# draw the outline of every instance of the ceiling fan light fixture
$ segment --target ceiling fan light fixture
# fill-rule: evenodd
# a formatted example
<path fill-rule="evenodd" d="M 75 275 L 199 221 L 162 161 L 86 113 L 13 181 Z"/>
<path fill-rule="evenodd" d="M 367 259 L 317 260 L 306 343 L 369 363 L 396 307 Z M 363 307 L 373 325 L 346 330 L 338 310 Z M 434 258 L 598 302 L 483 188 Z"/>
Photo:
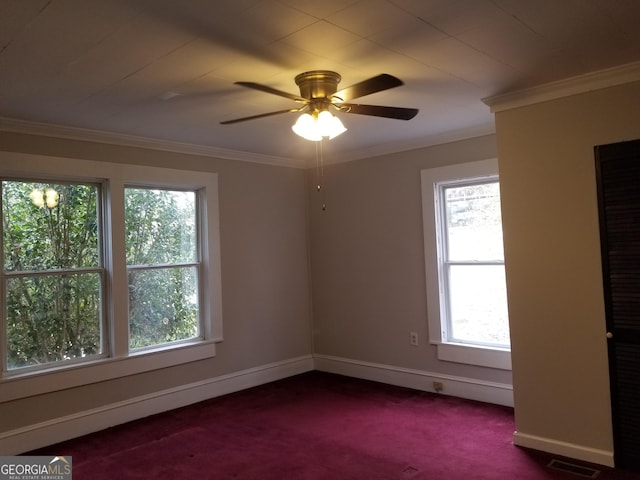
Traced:
<path fill-rule="evenodd" d="M 324 137 L 332 139 L 343 133 L 347 130 L 339 119 L 326 109 L 316 114 L 303 113 L 292 127 L 292 131 L 306 140 L 315 141 L 320 141 Z"/>
<path fill-rule="evenodd" d="M 337 91 L 341 77 L 338 73 L 325 70 L 314 70 L 301 73 L 294 78 L 300 90 L 300 95 L 296 95 L 254 82 L 234 82 L 238 85 L 289 99 L 301 104 L 301 107 L 276 111 L 220 122 L 226 125 L 287 113 L 307 111 L 309 112 L 301 115 L 291 128 L 296 134 L 310 141 L 320 141 L 324 138 L 333 139 L 347 130 L 339 119 L 329 111 L 331 107 L 343 113 L 364 115 L 404 120 L 410 120 L 417 115 L 419 109 L 411 108 L 346 103 L 356 98 L 379 92 L 403 85 L 401 80 L 391 75 L 384 73 Z"/>

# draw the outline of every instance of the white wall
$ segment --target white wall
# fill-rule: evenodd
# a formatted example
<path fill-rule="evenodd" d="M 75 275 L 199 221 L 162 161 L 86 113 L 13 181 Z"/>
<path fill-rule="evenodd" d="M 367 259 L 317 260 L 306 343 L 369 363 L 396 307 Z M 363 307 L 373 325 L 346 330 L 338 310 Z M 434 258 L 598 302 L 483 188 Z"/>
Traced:
<path fill-rule="evenodd" d="M 603 463 L 611 463 L 613 451 L 607 353 L 598 220 L 594 153 L 593 146 L 640 138 L 640 83 L 636 82 L 498 112 L 496 118 L 498 153 L 502 195 L 505 254 L 512 341 L 513 376 L 517 433 L 515 439 L 520 444 Z"/>

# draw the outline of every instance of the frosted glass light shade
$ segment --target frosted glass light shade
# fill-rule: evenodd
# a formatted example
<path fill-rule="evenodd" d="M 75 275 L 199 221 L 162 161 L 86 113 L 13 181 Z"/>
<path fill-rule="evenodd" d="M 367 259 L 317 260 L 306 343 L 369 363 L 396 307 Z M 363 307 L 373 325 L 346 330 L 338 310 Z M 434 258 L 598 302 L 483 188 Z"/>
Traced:
<path fill-rule="evenodd" d="M 296 122 L 292 127 L 292 130 L 298 135 L 305 139 L 312 141 L 320 141 L 322 137 L 319 132 L 316 128 L 316 122 L 312 115 L 305 113 L 300 116 Z"/>
<path fill-rule="evenodd" d="M 293 132 L 309 141 L 320 141 L 323 137 L 334 138 L 347 130 L 339 119 L 333 115 L 328 111 L 321 111 L 318 115 L 313 115 L 305 113 L 301 115 L 292 127 Z"/>

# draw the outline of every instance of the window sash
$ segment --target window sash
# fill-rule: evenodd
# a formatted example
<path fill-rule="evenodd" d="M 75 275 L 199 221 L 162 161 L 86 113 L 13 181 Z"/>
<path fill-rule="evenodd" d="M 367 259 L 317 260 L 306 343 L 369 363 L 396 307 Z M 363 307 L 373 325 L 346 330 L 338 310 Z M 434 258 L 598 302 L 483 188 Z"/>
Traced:
<path fill-rule="evenodd" d="M 96 248 L 97 262 L 96 266 L 78 267 L 7 270 L 5 258 L 4 213 L 0 226 L 0 258 L 2 258 L 2 267 L 0 271 L 0 303 L 3 307 L 0 317 L 0 336 L 3 340 L 0 348 L 2 376 L 7 377 L 13 375 L 39 371 L 92 361 L 109 355 L 109 342 L 106 334 L 107 316 L 105 301 L 106 270 L 103 261 L 105 257 L 103 235 L 104 229 L 103 206 L 105 190 L 102 183 L 93 179 L 86 179 L 75 181 L 68 179 L 60 179 L 53 176 L 45 179 L 40 177 L 26 175 L 0 176 L 0 182 L 9 182 L 29 184 L 45 184 L 61 186 L 69 186 L 76 185 L 95 189 L 95 217 L 97 231 L 96 235 L 97 241 Z M 53 360 L 42 363 L 29 363 L 25 365 L 11 366 L 8 361 L 10 352 L 9 339 L 10 328 L 8 324 L 9 319 L 8 304 L 9 286 L 10 282 L 20 279 L 40 279 L 44 280 L 49 277 L 71 277 L 97 274 L 98 284 L 95 294 L 97 298 L 97 319 L 99 334 L 97 352 L 86 355 L 79 355 L 68 358 Z M 57 197 L 55 206 L 38 205 L 41 208 L 56 208 L 60 206 Z M 0 199 L 0 211 L 4 212 L 4 195 Z"/>
<path fill-rule="evenodd" d="M 438 238 L 438 252 L 441 312 L 443 317 L 441 321 L 442 334 L 441 341 L 445 343 L 452 343 L 467 344 L 475 346 L 485 346 L 495 348 L 508 349 L 509 345 L 499 341 L 483 341 L 480 336 L 476 339 L 455 335 L 456 329 L 454 311 L 459 305 L 453 305 L 452 268 L 459 266 L 473 267 L 494 266 L 504 266 L 504 260 L 500 258 L 477 258 L 451 259 L 450 238 L 451 240 L 450 219 L 448 212 L 447 191 L 452 188 L 471 187 L 498 183 L 497 175 L 487 177 L 438 182 L 434 186 L 434 191 L 436 207 L 436 227 Z"/>
<path fill-rule="evenodd" d="M 434 187 L 436 198 L 437 211 L 436 213 L 437 233 L 439 237 L 439 257 L 441 262 L 453 264 L 457 262 L 462 263 L 504 262 L 504 255 L 500 247 L 500 256 L 491 258 L 490 256 L 458 258 L 453 258 L 451 245 L 450 217 L 448 213 L 447 190 L 454 188 L 471 187 L 482 185 L 499 184 L 498 176 L 490 176 L 488 177 L 439 182 Z"/>
<path fill-rule="evenodd" d="M 125 186 L 125 231 L 129 230 L 127 209 L 130 194 L 147 191 L 141 195 L 151 194 L 151 201 L 156 200 L 155 193 L 164 192 L 171 196 L 175 193 L 189 194 L 189 203 L 193 200 L 193 208 L 189 215 L 193 221 L 194 233 L 193 242 L 188 244 L 188 249 L 184 251 L 182 244 L 176 253 L 181 260 L 188 257 L 194 261 L 171 261 L 133 265 L 127 264 L 127 275 L 129 290 L 128 302 L 129 308 L 129 348 L 133 353 L 150 349 L 160 349 L 204 339 L 204 325 L 202 311 L 203 300 L 202 293 L 202 246 L 201 237 L 202 219 L 200 215 L 201 191 L 190 189 L 177 189 L 166 186 L 161 187 L 129 184 Z M 163 300 L 146 297 L 147 302 L 137 302 L 133 306 L 132 273 L 139 272 L 144 279 L 147 271 L 162 276 L 163 272 L 176 271 L 193 271 L 195 294 L 195 301 L 188 305 L 188 295 L 180 299 L 183 309 L 182 316 L 171 305 L 163 304 Z M 195 331 L 193 335 L 187 335 L 182 330 L 189 325 L 189 310 L 195 310 Z M 131 317 L 132 310 L 145 309 L 146 315 Z M 145 259 L 158 260 L 153 253 L 146 251 Z M 160 338 L 164 332 L 169 337 L 183 337 L 161 340 Z M 151 207 L 152 217 L 162 213 Z M 180 286 L 185 288 L 190 281 L 184 283 L 180 282 Z M 149 307 L 148 303 L 154 303 L 154 307 Z M 156 258 L 147 257 L 150 253 Z M 172 281 L 165 277 L 164 282 Z M 175 312 L 176 316 L 170 315 Z"/>
<path fill-rule="evenodd" d="M 455 291 L 452 270 L 456 267 L 463 267 L 481 270 L 485 267 L 502 267 L 497 273 L 504 279 L 504 262 L 445 262 L 443 266 L 442 284 L 443 290 L 442 300 L 446 312 L 442 340 L 447 343 L 464 344 L 502 349 L 510 349 L 509 339 L 504 337 L 505 329 L 508 335 L 508 318 L 504 319 L 506 325 L 502 324 L 501 319 L 494 316 L 496 303 L 502 304 L 502 299 L 506 303 L 506 289 L 501 291 L 482 291 L 488 287 L 488 282 L 484 282 L 477 288 L 476 295 L 464 300 L 457 299 L 454 303 L 454 298 L 458 292 Z M 473 334 L 466 334 L 455 333 L 477 329 L 483 324 L 495 329 L 491 331 L 481 329 Z M 465 328 L 467 317 L 471 317 L 469 326 Z M 461 318 L 460 312 L 466 313 Z M 490 311 L 482 311 L 483 307 Z M 499 333 L 493 333 L 497 328 Z M 486 318 L 491 315 L 490 321 Z M 471 289 L 467 288 L 466 293 Z"/>
<path fill-rule="evenodd" d="M 7 320 L 3 322 L 6 353 L 2 355 L 4 372 L 8 374 L 23 373 L 55 368 L 86 362 L 90 362 L 108 356 L 108 337 L 105 333 L 106 325 L 104 304 L 105 306 L 105 272 L 100 269 L 83 268 L 85 269 L 58 271 L 39 271 L 32 274 L 27 274 L 23 272 L 5 276 L 3 287 L 4 299 L 8 298 L 7 293 L 10 289 L 10 282 L 23 280 L 40 279 L 44 281 L 53 277 L 69 277 L 77 281 L 79 276 L 96 276 L 98 284 L 95 294 L 97 298 L 96 305 L 96 314 L 89 326 L 98 329 L 97 352 L 82 354 L 72 354 L 67 358 L 61 358 L 33 363 L 33 358 L 24 365 L 10 366 L 9 361 L 9 347 L 8 342 L 10 329 L 8 322 L 10 315 L 7 310 L 8 306 L 6 303 L 3 318 Z M 74 316 L 70 315 L 69 320 L 74 321 Z M 64 331 L 56 334 L 64 336 Z M 45 290 L 45 293 L 52 293 Z M 54 313 L 61 313 L 54 310 Z"/>
<path fill-rule="evenodd" d="M 54 175 L 46 179 L 39 177 L 31 177 L 27 175 L 13 176 L 0 176 L 0 185 L 4 182 L 43 184 L 52 184 L 60 186 L 79 185 L 94 188 L 96 189 L 96 200 L 97 240 L 97 260 L 96 264 L 89 267 L 67 267 L 71 269 L 96 268 L 104 268 L 105 248 L 105 244 L 103 240 L 104 232 L 104 203 L 106 200 L 104 183 L 93 179 L 85 179 L 77 181 L 73 181 L 69 179 L 57 179 Z M 5 275 L 20 272 L 38 272 L 42 270 L 31 269 L 21 270 L 7 270 L 4 260 L 4 232 L 1 230 L 4 223 L 4 216 L 0 223 L 0 255 L 3 261 L 2 266 L 2 270 Z M 0 198 L 0 212 L 3 212 L 4 206 L 4 197 Z M 50 268 L 41 271 L 50 271 L 58 270 L 58 268 Z M 40 208 L 47 208 L 43 206 Z"/>
<path fill-rule="evenodd" d="M 195 224 L 194 242 L 192 254 L 188 260 L 160 262 L 150 262 L 140 266 L 165 265 L 170 265 L 194 263 L 201 263 L 203 258 L 202 251 L 202 227 L 203 221 L 201 209 L 202 196 L 202 192 L 196 189 L 177 189 L 170 186 L 125 185 L 124 191 L 125 197 L 125 230 L 127 229 L 126 218 L 126 212 L 127 196 L 130 191 L 141 190 L 156 191 L 162 191 L 172 193 L 188 193 L 193 195 L 193 207 L 192 218 Z M 130 264 L 128 259 L 125 259 L 129 268 L 136 264 Z M 184 252 L 180 252 L 180 255 L 184 255 Z"/>
<path fill-rule="evenodd" d="M 191 271 L 193 272 L 195 292 L 195 313 L 196 317 L 194 334 L 189 336 L 172 340 L 151 342 L 147 344 L 137 346 L 133 345 L 141 340 L 132 334 L 133 328 L 132 322 L 135 320 L 129 316 L 129 348 L 133 351 L 141 351 L 147 349 L 160 349 L 185 343 L 192 342 L 196 340 L 204 340 L 204 334 L 202 308 L 202 289 L 200 280 L 201 276 L 201 271 L 200 264 L 186 264 L 170 265 L 157 265 L 146 267 L 142 267 L 128 268 L 129 302 L 129 308 L 132 308 L 132 295 L 131 273 L 136 272 L 140 273 L 151 272 L 156 272 L 160 273 L 165 271 L 174 270 Z M 162 319 L 162 323 L 168 326 L 171 320 L 167 315 Z M 168 328 L 158 324 L 159 329 L 164 330 Z M 161 305 L 160 308 L 166 313 L 167 305 L 163 310 Z M 133 308 L 138 308 L 135 304 Z"/>

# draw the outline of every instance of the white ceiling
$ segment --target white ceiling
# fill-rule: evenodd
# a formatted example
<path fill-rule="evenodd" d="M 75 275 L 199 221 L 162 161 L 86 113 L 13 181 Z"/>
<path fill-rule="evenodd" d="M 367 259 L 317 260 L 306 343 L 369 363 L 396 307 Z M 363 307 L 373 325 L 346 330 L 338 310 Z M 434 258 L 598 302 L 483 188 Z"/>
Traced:
<path fill-rule="evenodd" d="M 221 121 L 298 106 L 288 99 L 232 84 L 236 81 L 258 82 L 283 91 L 300 94 L 293 78 L 300 72 L 319 69 L 337 71 L 343 76 L 339 89 L 385 72 L 404 80 L 403 86 L 358 99 L 358 103 L 420 108 L 418 116 L 409 121 L 345 114 L 340 115 L 348 131 L 325 147 L 335 160 L 418 147 L 440 139 L 460 138 L 493 131 L 493 117 L 482 98 L 640 60 L 640 0 L 143 0 L 0 0 L 0 117 L 43 124 L 50 124 L 225 150 L 236 155 L 262 156 L 303 161 L 315 155 L 315 145 L 296 136 L 289 130 L 297 115 L 291 113 L 230 125 L 219 125 Z"/>

